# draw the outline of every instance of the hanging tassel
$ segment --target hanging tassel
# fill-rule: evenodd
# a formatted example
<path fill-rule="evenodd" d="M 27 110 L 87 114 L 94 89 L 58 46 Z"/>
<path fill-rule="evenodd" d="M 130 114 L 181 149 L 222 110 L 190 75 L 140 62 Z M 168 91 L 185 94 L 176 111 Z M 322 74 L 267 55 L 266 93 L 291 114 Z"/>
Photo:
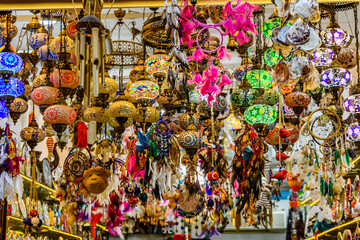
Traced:
<path fill-rule="evenodd" d="M 187 83 L 190 84 L 194 83 L 199 84 L 201 84 L 203 80 L 199 72 L 200 71 L 196 71 L 196 73 L 192 80 L 188 80 Z"/>
<path fill-rule="evenodd" d="M 199 62 L 206 58 L 208 56 L 199 48 L 198 48 L 194 51 L 193 56 L 187 57 L 188 62 L 189 61 L 194 60 Z"/>
<path fill-rule="evenodd" d="M 88 144 L 88 140 L 87 127 L 85 123 L 83 122 L 79 122 L 76 126 L 75 130 L 76 132 L 76 146 L 80 148 L 87 148 Z"/>
<path fill-rule="evenodd" d="M 232 80 L 230 79 L 226 73 L 225 72 L 222 76 L 222 77 L 219 84 L 217 85 L 220 87 L 225 86 L 223 85 L 228 85 L 232 84 Z"/>
<path fill-rule="evenodd" d="M 349 153 L 348 149 L 345 149 L 345 159 L 348 166 L 350 166 L 350 160 Z"/>
<path fill-rule="evenodd" d="M 222 45 L 221 49 L 220 47 L 217 53 L 219 53 L 216 55 L 219 55 L 215 58 L 218 58 L 222 60 L 223 60 L 225 56 L 228 60 L 231 60 L 232 56 L 232 55 L 228 53 L 224 45 L 223 47 Z"/>
<path fill-rule="evenodd" d="M 341 162 L 340 157 L 340 153 L 338 149 L 336 149 L 335 152 L 335 164 L 338 165 L 338 160 L 340 160 Z"/>

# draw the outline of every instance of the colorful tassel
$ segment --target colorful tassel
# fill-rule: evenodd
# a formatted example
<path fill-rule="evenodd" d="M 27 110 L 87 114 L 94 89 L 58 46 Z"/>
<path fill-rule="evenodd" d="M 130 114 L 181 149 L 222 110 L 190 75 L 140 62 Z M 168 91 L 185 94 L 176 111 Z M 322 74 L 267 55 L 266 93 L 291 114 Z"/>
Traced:
<path fill-rule="evenodd" d="M 225 72 L 222 76 L 221 81 L 220 79 L 219 87 L 221 87 L 225 85 L 229 85 L 232 84 L 232 80 L 230 79 L 226 73 Z"/>
<path fill-rule="evenodd" d="M 79 122 L 76 126 L 76 146 L 80 148 L 87 148 L 88 144 L 87 127 L 85 123 L 83 122 Z"/>
<path fill-rule="evenodd" d="M 228 60 L 231 60 L 232 56 L 232 55 L 228 53 L 224 45 L 223 47 L 222 45 L 221 49 L 220 47 L 217 53 L 218 56 L 215 58 L 218 58 L 222 60 L 225 56 Z"/>
<path fill-rule="evenodd" d="M 196 73 L 192 80 L 188 80 L 187 83 L 190 84 L 194 83 L 199 84 L 201 84 L 203 80 L 199 72 L 200 71 L 196 71 Z"/>
<path fill-rule="evenodd" d="M 194 60 L 199 62 L 206 58 L 208 56 L 199 48 L 198 48 L 194 51 L 193 56 L 187 57 L 188 62 L 189 61 Z"/>

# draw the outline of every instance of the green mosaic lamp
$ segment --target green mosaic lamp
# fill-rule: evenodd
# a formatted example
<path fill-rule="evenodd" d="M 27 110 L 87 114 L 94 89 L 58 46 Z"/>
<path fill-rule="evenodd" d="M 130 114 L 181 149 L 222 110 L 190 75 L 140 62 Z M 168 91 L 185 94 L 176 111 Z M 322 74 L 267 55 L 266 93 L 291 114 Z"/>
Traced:
<path fill-rule="evenodd" d="M 275 109 L 271 106 L 264 104 L 255 104 L 246 109 L 245 114 L 244 112 L 245 121 L 250 124 L 252 125 L 252 126 L 260 137 L 265 137 L 267 134 L 269 130 L 267 129 L 268 125 L 272 124 L 277 118 L 277 113 Z"/>
<path fill-rule="evenodd" d="M 255 69 L 250 71 L 249 71 L 246 76 L 247 79 L 252 88 L 259 90 L 261 92 L 263 92 L 263 90 L 268 89 L 272 86 L 273 82 L 272 81 L 272 77 L 270 73 L 264 70 L 260 69 Z"/>

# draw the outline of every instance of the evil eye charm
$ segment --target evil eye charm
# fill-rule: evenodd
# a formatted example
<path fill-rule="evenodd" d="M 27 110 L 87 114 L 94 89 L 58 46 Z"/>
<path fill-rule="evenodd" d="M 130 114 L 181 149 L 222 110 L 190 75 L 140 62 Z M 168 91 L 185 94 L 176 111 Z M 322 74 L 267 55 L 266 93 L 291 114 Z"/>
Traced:
<path fill-rule="evenodd" d="M 125 189 L 126 194 L 132 194 L 134 192 L 134 188 L 130 186 L 127 186 Z"/>

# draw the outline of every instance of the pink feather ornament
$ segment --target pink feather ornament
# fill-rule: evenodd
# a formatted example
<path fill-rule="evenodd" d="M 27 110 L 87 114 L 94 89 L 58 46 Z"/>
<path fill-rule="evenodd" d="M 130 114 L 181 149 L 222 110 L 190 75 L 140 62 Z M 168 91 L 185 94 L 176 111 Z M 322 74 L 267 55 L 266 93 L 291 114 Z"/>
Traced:
<path fill-rule="evenodd" d="M 225 85 L 229 85 L 232 84 L 232 80 L 230 79 L 226 73 L 225 72 L 222 76 L 221 81 L 220 79 L 219 87 L 221 87 Z"/>
<path fill-rule="evenodd" d="M 223 19 L 225 19 L 233 15 L 234 14 L 234 10 L 233 10 L 231 5 L 231 1 L 229 1 L 229 2 L 225 4 L 224 8 L 221 15 Z"/>
<path fill-rule="evenodd" d="M 187 19 L 191 18 L 193 10 L 193 6 L 192 5 L 188 5 L 186 1 L 185 0 L 185 4 L 186 4 L 182 11 L 181 15 L 183 19 Z"/>
<path fill-rule="evenodd" d="M 255 28 L 255 26 L 252 22 L 250 18 L 246 18 L 243 24 L 243 30 L 245 31 L 249 31 L 254 34 L 256 35 L 258 34 Z"/>
<path fill-rule="evenodd" d="M 213 95 L 217 96 L 221 94 L 222 90 L 220 85 L 217 85 L 215 84 L 211 86 L 207 91 L 210 95 L 210 93 Z"/>
<path fill-rule="evenodd" d="M 188 80 L 187 83 L 190 84 L 194 83 L 199 84 L 201 84 L 203 80 L 199 72 L 200 71 L 196 71 L 196 73 L 192 80 Z"/>
<path fill-rule="evenodd" d="M 219 67 L 212 67 L 210 70 L 210 78 L 213 83 L 216 83 L 218 79 L 219 75 Z"/>
<path fill-rule="evenodd" d="M 209 93 L 208 92 L 209 89 L 212 85 L 211 79 L 209 78 L 207 78 L 202 85 L 200 85 L 196 88 L 198 89 L 200 94 L 203 96 L 204 96 Z"/>
<path fill-rule="evenodd" d="M 234 37 L 234 38 L 237 42 L 240 46 L 241 45 L 250 41 L 250 38 L 245 36 L 245 33 L 243 31 L 239 31 Z"/>
<path fill-rule="evenodd" d="M 224 25 L 223 23 L 223 27 L 226 31 L 225 35 L 226 34 L 227 35 L 228 34 L 232 34 L 232 36 L 235 32 L 233 21 L 231 18 L 227 18 L 229 19 L 225 20 Z"/>
<path fill-rule="evenodd" d="M 207 101 L 211 108 L 212 106 L 213 108 L 213 103 L 217 103 L 217 102 L 214 96 L 210 94 L 207 99 Z"/>
<path fill-rule="evenodd" d="M 188 62 L 189 61 L 194 60 L 199 62 L 200 61 L 201 61 L 207 57 L 207 55 L 199 48 L 198 48 L 194 51 L 193 56 L 187 57 Z"/>
<path fill-rule="evenodd" d="M 225 56 L 228 60 L 231 60 L 232 56 L 232 55 L 228 53 L 224 45 L 223 47 L 222 45 L 221 49 L 220 47 L 217 54 L 219 56 L 216 58 L 222 59 L 220 60 L 224 59 Z"/>

